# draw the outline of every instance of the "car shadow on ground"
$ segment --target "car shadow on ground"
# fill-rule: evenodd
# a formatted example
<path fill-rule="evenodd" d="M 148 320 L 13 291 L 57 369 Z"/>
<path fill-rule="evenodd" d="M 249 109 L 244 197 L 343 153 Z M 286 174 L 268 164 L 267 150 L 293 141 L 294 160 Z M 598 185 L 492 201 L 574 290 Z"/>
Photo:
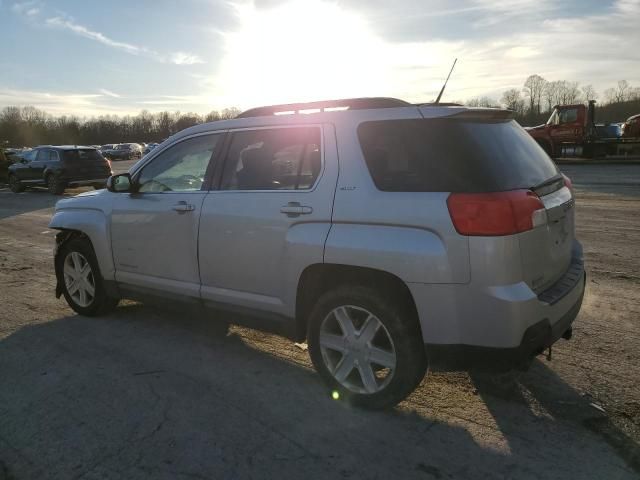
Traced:
<path fill-rule="evenodd" d="M 587 395 L 581 395 L 548 367 L 545 360 L 537 359 L 527 373 L 514 373 L 503 375 L 493 375 L 478 373 L 471 373 L 471 380 L 476 385 L 478 392 L 501 431 L 509 441 L 510 436 L 520 436 L 519 425 L 525 425 L 533 419 L 563 420 L 571 422 L 576 427 L 580 426 L 598 435 L 612 447 L 625 461 L 628 467 L 640 475 L 640 445 L 614 425 L 604 410 Z M 518 405 L 528 406 L 531 414 L 529 418 L 507 415 L 508 409 L 517 409 Z M 528 448 L 520 442 L 510 441 L 512 454 L 516 445 Z M 613 474 L 608 478 L 616 478 Z M 586 457 L 585 462 L 591 461 Z"/>
<path fill-rule="evenodd" d="M 74 196 L 82 192 L 92 190 L 88 188 L 69 189 L 62 195 L 54 195 L 48 192 L 46 188 L 34 187 L 26 190 L 20 193 L 14 193 L 6 186 L 0 185 L 0 220 L 30 212 L 48 208 L 53 208 L 58 200 L 69 197 Z"/>
<path fill-rule="evenodd" d="M 10 478 L 362 478 L 414 478 L 431 479 L 462 478 L 634 478 L 634 473 L 601 438 L 578 425 L 568 427 L 552 416 L 564 414 L 546 397 L 553 391 L 562 392 L 562 398 L 580 405 L 581 397 L 546 367 L 536 367 L 536 375 L 543 375 L 549 391 L 537 392 L 535 375 L 519 381 L 550 413 L 550 418 L 527 418 L 519 398 L 506 397 L 483 377 L 475 377 L 479 391 L 499 428 L 486 434 L 506 440 L 506 449 L 491 448 L 463 425 L 399 409 L 383 412 L 370 412 L 352 408 L 332 400 L 318 378 L 309 368 L 251 346 L 238 334 L 225 335 L 209 320 L 156 311 L 131 303 L 102 318 L 87 318 L 73 315 L 19 329 L 0 342 L 0 473 Z M 548 437 L 555 434 L 562 436 L 562 442 Z"/>

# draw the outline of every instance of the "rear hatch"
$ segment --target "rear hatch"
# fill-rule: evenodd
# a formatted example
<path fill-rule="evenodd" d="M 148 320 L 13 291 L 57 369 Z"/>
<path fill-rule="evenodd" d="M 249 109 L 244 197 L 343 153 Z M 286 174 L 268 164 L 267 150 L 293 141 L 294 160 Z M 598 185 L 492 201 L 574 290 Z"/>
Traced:
<path fill-rule="evenodd" d="M 427 118 L 414 126 L 416 142 L 420 144 L 428 165 L 421 173 L 421 177 L 436 176 L 440 179 L 440 188 L 452 192 L 447 202 L 457 231 L 468 229 L 463 234 L 488 236 L 517 235 L 520 247 L 523 280 L 538 294 L 561 278 L 570 265 L 574 240 L 574 203 L 572 191 L 554 163 L 523 128 L 518 125 L 505 111 L 491 110 L 467 110 L 446 118 Z M 462 223 L 456 221 L 452 207 L 462 214 Z M 422 107 L 423 114 L 428 117 L 432 107 Z M 474 229 L 474 222 L 481 227 Z"/>
<path fill-rule="evenodd" d="M 109 162 L 95 149 L 88 149 L 79 149 L 67 150 L 63 152 L 63 161 L 65 169 L 65 174 L 69 179 L 80 180 L 102 179 L 111 175 L 111 170 Z"/>

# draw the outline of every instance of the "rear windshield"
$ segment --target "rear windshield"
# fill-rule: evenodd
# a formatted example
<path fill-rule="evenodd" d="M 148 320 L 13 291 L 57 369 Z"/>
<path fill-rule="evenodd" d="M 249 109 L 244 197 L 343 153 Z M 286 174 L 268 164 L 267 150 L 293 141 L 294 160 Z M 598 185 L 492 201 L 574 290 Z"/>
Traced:
<path fill-rule="evenodd" d="M 77 161 L 90 161 L 103 160 L 103 158 L 96 149 L 76 149 L 74 150 L 70 150 L 64 151 L 63 156 L 64 160 L 72 162 Z"/>
<path fill-rule="evenodd" d="M 398 120 L 367 122 L 361 124 L 358 129 L 359 138 L 368 168 L 377 187 L 385 191 L 482 192 L 503 191 L 536 186 L 558 174 L 555 164 L 527 133 L 514 120 L 493 122 L 453 119 L 425 119 L 421 120 Z"/>

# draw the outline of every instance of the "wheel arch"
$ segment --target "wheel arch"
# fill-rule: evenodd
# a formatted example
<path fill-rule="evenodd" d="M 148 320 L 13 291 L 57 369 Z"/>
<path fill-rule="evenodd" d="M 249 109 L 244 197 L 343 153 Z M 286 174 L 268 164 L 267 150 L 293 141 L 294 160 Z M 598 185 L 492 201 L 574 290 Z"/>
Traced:
<path fill-rule="evenodd" d="M 410 290 L 405 282 L 394 274 L 381 270 L 371 268 L 341 264 L 334 264 L 320 263 L 307 266 L 302 272 L 298 282 L 296 296 L 295 331 L 294 336 L 297 341 L 301 341 L 306 338 L 309 315 L 314 305 L 323 293 L 345 284 L 354 284 L 370 286 L 385 295 L 402 302 L 409 310 L 416 320 L 417 326 L 421 331 L 416 305 Z"/>
<path fill-rule="evenodd" d="M 86 209 L 87 210 L 65 210 L 63 209 L 55 212 L 49 224 L 49 228 L 57 230 L 65 234 L 59 237 L 65 241 L 70 238 L 74 238 L 78 236 L 85 236 L 91 244 L 97 259 L 101 274 L 104 280 L 114 280 L 115 270 L 111 250 L 110 237 L 111 239 L 106 217 L 102 211 Z M 60 245 L 59 243 L 56 247 L 56 256 Z"/>

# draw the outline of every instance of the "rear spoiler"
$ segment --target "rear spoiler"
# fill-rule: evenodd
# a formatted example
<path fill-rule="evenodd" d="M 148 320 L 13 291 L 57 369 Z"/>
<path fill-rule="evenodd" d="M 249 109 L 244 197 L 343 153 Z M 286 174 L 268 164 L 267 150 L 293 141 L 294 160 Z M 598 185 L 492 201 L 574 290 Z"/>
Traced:
<path fill-rule="evenodd" d="M 502 109 L 468 109 L 452 115 L 446 118 L 454 118 L 464 120 L 509 120 L 514 118 L 514 111 Z"/>
<path fill-rule="evenodd" d="M 513 119 L 515 112 L 505 109 L 498 108 L 466 107 L 458 105 L 453 105 L 447 106 L 432 104 L 423 104 L 418 107 L 421 114 L 425 119 L 432 118 L 443 118 L 474 121 L 504 121 Z"/>

